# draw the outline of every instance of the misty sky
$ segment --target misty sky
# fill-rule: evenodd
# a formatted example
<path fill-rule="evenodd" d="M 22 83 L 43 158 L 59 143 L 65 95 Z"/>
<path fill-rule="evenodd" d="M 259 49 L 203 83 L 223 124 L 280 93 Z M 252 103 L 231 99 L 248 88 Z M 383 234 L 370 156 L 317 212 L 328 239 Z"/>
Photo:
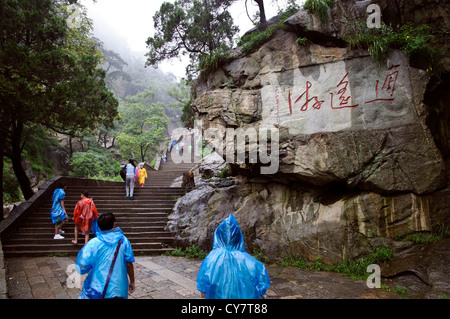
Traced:
<path fill-rule="evenodd" d="M 88 8 L 88 16 L 94 20 L 94 33 L 101 37 L 96 31 L 109 32 L 116 35 L 124 41 L 122 45 L 128 47 L 131 51 L 138 52 L 143 54 L 147 51 L 145 42 L 148 37 L 153 35 L 155 31 L 153 27 L 153 15 L 157 12 L 164 1 L 174 2 L 174 0 L 99 0 L 95 3 L 91 0 L 82 0 L 81 3 Z M 239 26 L 241 35 L 254 26 L 248 18 L 245 9 L 245 0 L 239 0 L 229 8 L 235 23 Z M 173 72 L 178 78 L 185 77 L 185 67 L 187 64 L 187 57 L 186 60 L 181 62 L 176 58 L 171 61 L 161 63 L 158 67 L 165 72 Z M 285 6 L 288 0 L 267 0 L 265 4 L 267 18 L 269 19 L 276 14 L 280 6 Z M 253 5 L 253 1 L 248 1 L 249 12 L 252 14 L 257 11 L 257 6 Z M 304 2 L 300 0 L 299 3 Z"/>

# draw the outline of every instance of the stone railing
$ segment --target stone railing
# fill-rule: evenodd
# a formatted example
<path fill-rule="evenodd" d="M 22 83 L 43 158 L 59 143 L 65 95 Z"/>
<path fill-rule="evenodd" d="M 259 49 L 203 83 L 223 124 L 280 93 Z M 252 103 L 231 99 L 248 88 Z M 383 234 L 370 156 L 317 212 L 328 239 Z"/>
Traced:
<path fill-rule="evenodd" d="M 159 169 L 161 162 L 161 157 L 158 157 L 155 164 L 154 169 L 155 170 L 159 170 Z"/>

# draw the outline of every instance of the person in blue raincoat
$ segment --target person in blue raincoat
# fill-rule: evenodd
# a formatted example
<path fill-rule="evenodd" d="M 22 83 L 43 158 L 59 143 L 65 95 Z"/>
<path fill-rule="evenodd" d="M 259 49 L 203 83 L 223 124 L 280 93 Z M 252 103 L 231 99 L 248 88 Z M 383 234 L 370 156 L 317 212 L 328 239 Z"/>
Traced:
<path fill-rule="evenodd" d="M 245 251 L 244 239 L 242 233 L 234 216 L 231 213 L 217 228 L 214 234 L 213 245 L 213 249 L 203 261 L 197 277 L 197 288 L 206 299 L 259 299 L 264 296 L 266 291 L 270 285 L 270 280 L 266 269 L 264 265 Z"/>
<path fill-rule="evenodd" d="M 54 239 L 65 239 L 61 234 L 65 234 L 61 227 L 68 221 L 68 216 L 65 209 L 64 203 L 66 184 L 60 183 L 53 193 L 52 198 L 52 207 L 50 213 L 51 220 L 55 227 L 55 232 Z"/>
<path fill-rule="evenodd" d="M 131 245 L 119 227 L 115 227 L 115 216 L 111 213 L 103 213 L 97 220 L 98 231 L 96 233 L 96 237 L 90 240 L 82 249 L 78 254 L 76 262 L 76 271 L 81 274 L 89 273 L 84 282 L 82 291 L 78 299 L 100 299 L 102 295 L 116 250 L 120 241 L 121 241 L 116 260 L 110 278 L 104 299 L 119 298 L 128 299 L 128 293 L 133 293 L 135 289 L 135 283 L 133 262 L 135 261 Z M 130 279 L 128 282 L 128 275 Z"/>

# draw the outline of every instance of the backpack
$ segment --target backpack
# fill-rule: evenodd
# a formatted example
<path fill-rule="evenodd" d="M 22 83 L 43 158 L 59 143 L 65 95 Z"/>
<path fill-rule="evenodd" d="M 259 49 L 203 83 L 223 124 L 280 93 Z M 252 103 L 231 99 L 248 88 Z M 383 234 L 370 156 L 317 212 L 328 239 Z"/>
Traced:
<path fill-rule="evenodd" d="M 122 169 L 121 167 L 120 173 L 119 173 L 121 177 L 125 182 L 126 180 L 126 164 Z"/>

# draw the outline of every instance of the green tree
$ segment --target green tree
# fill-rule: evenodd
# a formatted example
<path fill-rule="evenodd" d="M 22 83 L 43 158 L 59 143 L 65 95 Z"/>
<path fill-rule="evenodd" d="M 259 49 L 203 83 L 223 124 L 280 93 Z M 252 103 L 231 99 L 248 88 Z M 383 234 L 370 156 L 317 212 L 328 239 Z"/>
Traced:
<path fill-rule="evenodd" d="M 131 81 L 131 77 L 128 73 L 124 71 L 124 67 L 128 65 L 126 61 L 121 57 L 119 53 L 115 52 L 116 51 L 106 49 L 103 43 L 98 39 L 94 38 L 105 59 L 104 67 L 106 74 L 105 81 L 109 89 L 113 91 L 118 84 L 115 83 L 118 79 L 129 82 Z"/>
<path fill-rule="evenodd" d="M 8 158 L 3 164 L 3 174 L 2 185 L 4 190 L 3 199 L 3 203 L 9 203 L 9 204 L 22 201 L 23 200 L 22 195 L 20 191 L 20 185 L 19 185 L 12 169 L 12 166 Z"/>
<path fill-rule="evenodd" d="M 72 157 L 70 163 L 72 167 L 70 174 L 71 176 L 85 178 L 111 179 L 117 177 L 120 170 L 120 162 L 114 159 L 111 153 L 107 150 L 103 148 L 99 148 L 95 149 L 91 149 L 85 152 L 75 152 Z"/>
<path fill-rule="evenodd" d="M 74 135 L 88 129 L 93 129 L 101 123 L 107 126 L 111 126 L 117 113 L 118 102 L 104 84 L 105 71 L 99 67 L 102 57 L 90 35 L 91 25 L 83 12 L 77 24 L 68 24 L 70 13 L 67 7 L 75 1 L 67 0 L 29 0 L 25 1 L 9 0 L 0 0 L 0 106 L 0 150 L 2 150 L 0 162 L 3 167 L 3 155 L 9 157 L 25 199 L 29 198 L 34 194 L 27 176 L 21 164 L 22 154 L 26 141 L 23 135 L 25 127 L 38 124 L 48 129 L 65 134 Z"/>
<path fill-rule="evenodd" d="M 201 55 L 209 55 L 218 50 L 225 51 L 233 46 L 233 38 L 239 30 L 234 24 L 231 15 L 227 10 L 234 0 L 178 0 L 173 3 L 165 2 L 161 5 L 160 9 L 153 17 L 156 32 L 154 36 L 147 39 L 147 44 L 149 51 L 146 55 L 148 57 L 146 65 L 156 65 L 161 61 L 184 55 L 188 54 L 191 62 L 186 71 L 190 79 L 196 72 L 196 66 Z"/>
<path fill-rule="evenodd" d="M 122 131 L 117 137 L 118 144 L 123 156 L 131 157 L 135 157 L 139 156 L 142 162 L 147 158 L 150 152 L 156 152 L 160 143 L 164 141 L 167 128 L 168 120 L 164 112 L 163 103 L 153 103 L 149 104 L 149 101 L 153 99 L 154 95 L 153 90 L 147 90 L 143 92 L 128 98 L 120 112 L 122 125 Z"/>

